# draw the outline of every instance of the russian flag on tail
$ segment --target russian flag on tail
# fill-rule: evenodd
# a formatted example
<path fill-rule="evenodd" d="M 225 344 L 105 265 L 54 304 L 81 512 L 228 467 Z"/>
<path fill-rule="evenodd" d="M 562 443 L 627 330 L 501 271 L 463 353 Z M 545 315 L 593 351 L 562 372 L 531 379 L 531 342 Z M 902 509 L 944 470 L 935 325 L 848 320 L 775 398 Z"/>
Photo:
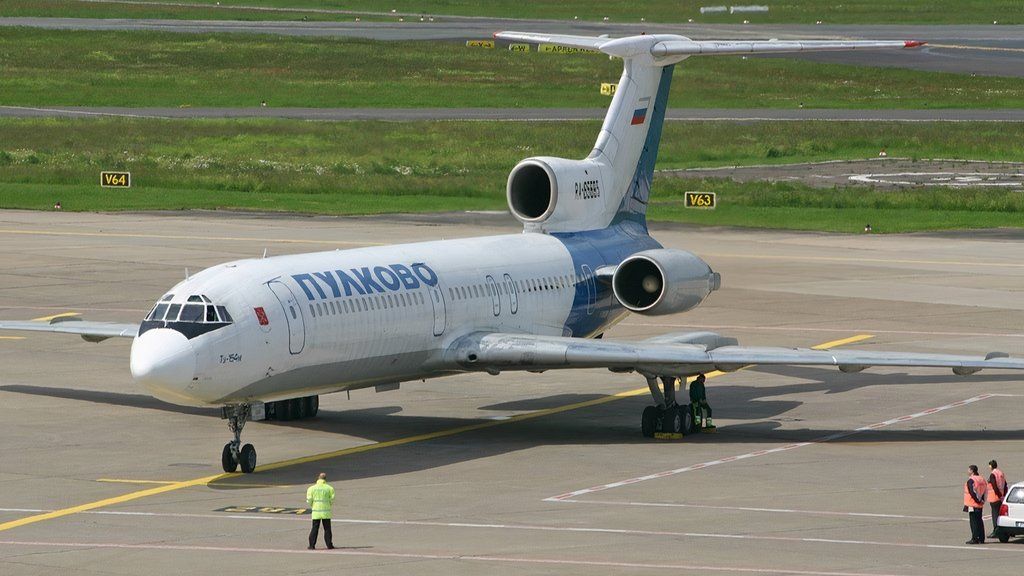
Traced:
<path fill-rule="evenodd" d="M 631 125 L 640 125 L 645 123 L 648 110 L 651 98 L 649 97 L 645 97 L 640 99 L 639 99 L 631 121 Z"/>

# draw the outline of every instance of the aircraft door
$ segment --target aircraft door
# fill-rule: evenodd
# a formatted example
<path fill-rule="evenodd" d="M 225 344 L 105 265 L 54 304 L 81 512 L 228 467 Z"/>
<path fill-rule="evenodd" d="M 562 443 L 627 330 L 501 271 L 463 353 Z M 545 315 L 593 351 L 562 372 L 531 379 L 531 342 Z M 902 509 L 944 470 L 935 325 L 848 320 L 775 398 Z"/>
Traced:
<path fill-rule="evenodd" d="M 499 316 L 501 311 L 500 292 L 494 279 L 491 275 L 487 275 L 486 280 L 487 288 L 490 293 L 492 300 L 493 316 Z"/>
<path fill-rule="evenodd" d="M 503 278 L 510 301 L 510 311 L 514 316 L 518 311 L 518 297 L 517 290 L 518 288 L 512 280 L 510 275 L 506 273 Z"/>
<path fill-rule="evenodd" d="M 441 289 L 439 285 L 435 285 L 429 289 L 429 293 L 428 297 L 431 301 L 433 312 L 433 336 L 440 336 L 444 333 L 446 324 L 446 303 Z"/>
<path fill-rule="evenodd" d="M 596 297 L 596 291 L 595 278 L 592 270 L 590 266 L 584 263 L 581 267 L 581 271 L 586 288 L 588 297 L 587 302 L 587 314 L 590 315 L 594 312 Z"/>
<path fill-rule="evenodd" d="M 305 330 L 303 313 L 302 309 L 290 288 L 278 280 L 272 280 L 266 284 L 281 304 L 289 330 L 289 350 L 292 355 L 301 354 L 305 344 Z"/>

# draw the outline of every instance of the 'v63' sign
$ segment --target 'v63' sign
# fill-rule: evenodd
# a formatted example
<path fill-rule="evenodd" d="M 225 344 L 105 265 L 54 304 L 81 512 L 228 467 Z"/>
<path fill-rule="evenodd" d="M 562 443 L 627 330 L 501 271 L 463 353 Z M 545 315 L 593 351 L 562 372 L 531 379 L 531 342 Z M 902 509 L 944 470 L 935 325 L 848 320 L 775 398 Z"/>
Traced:
<path fill-rule="evenodd" d="M 716 205 L 716 194 L 708 192 L 685 192 L 685 207 L 690 208 L 695 208 L 714 209 Z"/>

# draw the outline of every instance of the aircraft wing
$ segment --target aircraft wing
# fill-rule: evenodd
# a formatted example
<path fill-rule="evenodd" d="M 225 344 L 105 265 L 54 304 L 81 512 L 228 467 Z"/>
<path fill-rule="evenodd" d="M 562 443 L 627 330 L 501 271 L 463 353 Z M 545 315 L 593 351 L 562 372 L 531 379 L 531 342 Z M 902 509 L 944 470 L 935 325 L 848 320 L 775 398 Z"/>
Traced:
<path fill-rule="evenodd" d="M 713 370 L 732 371 L 747 365 L 792 365 L 835 366 L 845 372 L 857 372 L 872 366 L 929 367 L 951 368 L 958 375 L 972 374 L 983 369 L 1003 369 L 1024 370 L 1024 359 L 1014 359 L 1003 353 L 993 352 L 984 357 L 898 352 L 738 346 L 733 339 L 706 332 L 634 342 L 498 333 L 474 333 L 457 340 L 448 351 L 448 360 L 465 369 L 486 371 L 496 373 L 505 370 L 539 371 L 553 369 L 580 368 L 607 368 L 617 371 L 631 370 L 658 375 L 688 376 Z"/>
<path fill-rule="evenodd" d="M 85 340 L 91 342 L 99 342 L 114 337 L 134 338 L 138 335 L 139 324 L 121 324 L 115 323 L 82 321 L 76 318 L 64 318 L 54 318 L 51 322 L 39 321 L 0 321 L 0 330 L 36 331 L 43 332 L 75 334 L 79 335 Z"/>
<path fill-rule="evenodd" d="M 635 36 L 614 39 L 607 36 L 594 37 L 507 31 L 494 33 L 496 39 L 513 42 L 546 43 L 575 48 L 593 50 L 620 57 L 634 57 L 646 52 L 653 58 L 678 60 L 697 55 L 734 55 L 824 51 L 873 50 L 916 48 L 927 44 L 921 41 L 837 40 L 694 40 L 679 35 L 659 34 Z"/>

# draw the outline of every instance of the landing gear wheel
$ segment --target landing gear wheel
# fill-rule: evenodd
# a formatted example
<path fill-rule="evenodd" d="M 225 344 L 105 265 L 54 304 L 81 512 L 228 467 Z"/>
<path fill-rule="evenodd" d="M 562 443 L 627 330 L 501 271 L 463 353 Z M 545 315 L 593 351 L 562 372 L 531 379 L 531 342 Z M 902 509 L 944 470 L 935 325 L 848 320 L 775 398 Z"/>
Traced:
<path fill-rule="evenodd" d="M 242 472 L 247 474 L 251 473 L 255 470 L 257 457 L 254 447 L 250 444 L 247 444 L 242 447 L 239 457 Z"/>
<path fill-rule="evenodd" d="M 309 407 L 308 398 L 304 397 L 296 399 L 289 401 L 295 404 L 295 410 L 298 419 L 306 419 L 309 415 Z"/>
<path fill-rule="evenodd" d="M 238 464 L 232 451 L 232 443 L 228 442 L 224 447 L 222 453 L 222 466 L 225 473 L 232 473 L 236 471 Z"/>
<path fill-rule="evenodd" d="M 693 434 L 697 432 L 697 425 L 693 413 L 692 406 L 688 404 L 678 408 L 682 414 L 683 422 L 683 434 Z"/>
<path fill-rule="evenodd" d="M 318 412 L 319 402 L 318 396 L 314 395 L 302 399 L 305 409 L 305 417 L 311 418 L 316 416 Z"/>
<path fill-rule="evenodd" d="M 678 407 L 674 406 L 666 409 L 662 414 L 662 432 L 670 434 L 678 434 L 683 432 L 683 418 Z"/>
<path fill-rule="evenodd" d="M 644 437 L 649 438 L 653 438 L 656 430 L 659 414 L 658 408 L 654 406 L 646 406 L 642 413 L 641 430 Z"/>
<path fill-rule="evenodd" d="M 997 537 L 1000 543 L 1008 543 L 1010 536 L 1006 531 L 1002 530 L 997 530 Z"/>

